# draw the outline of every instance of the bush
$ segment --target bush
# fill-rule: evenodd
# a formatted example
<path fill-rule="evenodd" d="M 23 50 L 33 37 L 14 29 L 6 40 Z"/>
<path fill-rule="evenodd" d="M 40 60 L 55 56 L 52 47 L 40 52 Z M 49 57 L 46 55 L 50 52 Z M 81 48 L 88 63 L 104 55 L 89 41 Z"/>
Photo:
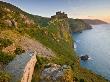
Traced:
<path fill-rule="evenodd" d="M 10 82 L 11 78 L 11 77 L 8 73 L 1 71 L 0 72 L 0 82 Z"/>
<path fill-rule="evenodd" d="M 80 79 L 80 82 L 85 82 L 84 79 Z"/>
<path fill-rule="evenodd" d="M 2 64 L 7 64 L 11 61 L 13 60 L 14 56 L 12 55 L 8 55 L 8 54 L 1 51 L 0 52 L 0 62 L 4 63 Z"/>
<path fill-rule="evenodd" d="M 77 82 L 78 80 L 78 78 L 76 77 L 74 77 L 74 81 Z"/>
<path fill-rule="evenodd" d="M 43 57 L 38 56 L 36 57 L 37 59 L 36 68 L 39 69 L 41 69 L 42 65 L 46 64 L 47 62 L 48 64 L 48 60 L 47 59 Z"/>
<path fill-rule="evenodd" d="M 7 47 L 11 45 L 12 43 L 13 42 L 8 39 L 0 38 L 0 49 L 4 48 L 2 47 Z"/>
<path fill-rule="evenodd" d="M 14 52 L 15 54 L 19 55 L 25 52 L 26 51 L 21 48 L 19 47 L 18 46 Z"/>
<path fill-rule="evenodd" d="M 43 67 L 44 69 L 44 66 L 47 62 L 48 64 L 48 59 L 45 58 L 40 56 L 35 57 L 37 58 L 37 62 L 35 67 L 33 75 L 32 82 L 40 82 L 40 74 Z"/>

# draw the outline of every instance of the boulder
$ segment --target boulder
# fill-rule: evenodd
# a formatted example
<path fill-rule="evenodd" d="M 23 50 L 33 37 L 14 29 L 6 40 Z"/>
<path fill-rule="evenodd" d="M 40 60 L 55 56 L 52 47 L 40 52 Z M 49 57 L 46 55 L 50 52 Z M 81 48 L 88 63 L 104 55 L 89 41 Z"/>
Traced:
<path fill-rule="evenodd" d="M 40 78 L 41 78 L 41 82 L 73 82 L 73 74 L 72 70 L 70 66 L 66 65 L 61 66 L 61 65 L 54 64 L 50 63 L 52 64 L 46 64 L 48 65 L 44 66 L 44 68 L 41 73 Z"/>
<path fill-rule="evenodd" d="M 4 20 L 4 24 L 6 24 L 6 25 L 11 27 L 12 25 L 12 21 L 8 19 L 6 20 Z"/>
<path fill-rule="evenodd" d="M 83 60 L 85 61 L 88 60 L 89 56 L 87 55 L 82 56 L 80 57 L 82 61 Z"/>

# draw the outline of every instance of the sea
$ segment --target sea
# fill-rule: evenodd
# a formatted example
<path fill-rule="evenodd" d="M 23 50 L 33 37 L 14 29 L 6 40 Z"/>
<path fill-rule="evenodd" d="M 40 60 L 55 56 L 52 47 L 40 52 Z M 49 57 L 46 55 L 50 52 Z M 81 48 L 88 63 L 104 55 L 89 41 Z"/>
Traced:
<path fill-rule="evenodd" d="M 96 73 L 104 77 L 109 80 L 110 80 L 110 24 L 102 24 L 100 25 L 92 25 L 93 29 L 83 31 L 82 33 L 74 33 L 72 34 L 75 41 L 74 40 L 75 44 L 75 49 L 79 56 L 86 55 L 86 53 L 89 57 L 89 60 L 85 61 L 82 61 L 82 59 L 80 63 L 81 65 L 82 66 L 90 70 L 91 70 Z"/>

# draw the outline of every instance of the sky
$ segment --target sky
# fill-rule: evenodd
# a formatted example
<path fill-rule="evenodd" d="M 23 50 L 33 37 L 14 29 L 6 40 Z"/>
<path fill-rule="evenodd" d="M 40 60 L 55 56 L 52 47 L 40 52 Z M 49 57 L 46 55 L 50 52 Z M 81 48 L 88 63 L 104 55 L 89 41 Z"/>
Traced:
<path fill-rule="evenodd" d="M 62 11 L 68 14 L 68 17 L 73 18 L 88 19 L 98 19 L 103 20 L 110 23 L 110 0 L 0 0 L 0 1 L 4 1 L 12 4 L 16 6 L 29 13 L 36 15 L 44 16 L 45 17 L 49 17 L 55 14 L 55 12 L 60 11 Z"/>

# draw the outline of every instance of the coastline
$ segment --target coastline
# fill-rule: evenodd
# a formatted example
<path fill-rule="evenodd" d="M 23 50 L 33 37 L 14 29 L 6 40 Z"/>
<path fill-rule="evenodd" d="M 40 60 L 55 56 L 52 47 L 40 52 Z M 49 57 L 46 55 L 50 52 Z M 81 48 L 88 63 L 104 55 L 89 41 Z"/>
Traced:
<path fill-rule="evenodd" d="M 81 67 L 93 72 L 94 73 L 100 77 L 104 78 L 105 79 L 109 82 L 110 80 L 106 77 L 104 75 L 100 75 L 102 74 L 96 72 L 91 69 L 88 68 L 81 65 Z M 79 45 L 76 45 L 76 43 L 75 44 L 75 46 L 77 46 Z M 76 54 L 79 56 L 81 55 Z M 110 24 L 106 24 L 108 25 L 110 25 Z M 105 25 L 105 24 L 101 24 L 104 25 Z M 101 25 L 97 25 L 99 26 Z M 78 42 L 76 41 L 74 42 Z M 103 70 L 105 70 L 104 68 Z M 94 28 L 94 27 L 93 26 L 93 28 Z M 97 28 L 97 27 L 96 26 L 96 28 Z M 99 28 L 100 28 L 101 27 L 99 27 Z M 73 36 L 73 35 L 72 34 L 72 36 Z M 80 40 L 81 40 L 81 39 L 80 38 Z M 76 51 L 76 53 L 77 53 L 77 52 Z M 91 56 L 90 55 L 90 57 L 91 57 Z M 89 60 L 88 59 L 88 61 L 89 61 Z M 94 61 L 94 60 L 93 59 L 93 61 Z M 80 62 L 81 62 L 81 61 L 80 60 Z"/>

